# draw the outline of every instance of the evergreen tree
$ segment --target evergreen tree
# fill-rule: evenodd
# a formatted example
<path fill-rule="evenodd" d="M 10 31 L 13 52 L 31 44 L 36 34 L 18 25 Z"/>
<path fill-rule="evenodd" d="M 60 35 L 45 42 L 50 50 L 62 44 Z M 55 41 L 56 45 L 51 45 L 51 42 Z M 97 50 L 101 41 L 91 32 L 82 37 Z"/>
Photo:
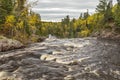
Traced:
<path fill-rule="evenodd" d="M 117 0 L 117 4 L 115 9 L 114 16 L 116 25 L 120 27 L 120 0 Z"/>
<path fill-rule="evenodd" d="M 100 3 L 98 4 L 96 10 L 99 14 L 103 15 L 103 18 L 102 22 L 105 22 L 103 23 L 113 20 L 112 7 L 112 0 L 99 0 Z"/>
<path fill-rule="evenodd" d="M 113 17 L 112 8 L 113 7 L 112 4 L 112 0 L 110 0 L 107 5 L 107 8 L 104 14 L 104 19 L 106 22 L 113 21 Z"/>
<path fill-rule="evenodd" d="M 82 19 L 83 18 L 83 14 L 81 13 L 79 17 L 79 19 Z"/>
<path fill-rule="evenodd" d="M 10 14 L 11 14 L 12 11 L 14 6 L 13 5 L 13 1 L 11 0 L 0 0 L 0 24 L 3 24 L 5 21 L 5 17 Z"/>
<path fill-rule="evenodd" d="M 107 0 L 99 0 L 99 4 L 97 6 L 96 11 L 99 13 L 104 14 L 106 12 L 107 6 Z"/>
<path fill-rule="evenodd" d="M 120 0 L 117 0 L 118 5 L 120 5 Z"/>
<path fill-rule="evenodd" d="M 89 10 L 87 8 L 87 12 L 84 12 L 83 19 L 87 19 L 89 16 Z"/>

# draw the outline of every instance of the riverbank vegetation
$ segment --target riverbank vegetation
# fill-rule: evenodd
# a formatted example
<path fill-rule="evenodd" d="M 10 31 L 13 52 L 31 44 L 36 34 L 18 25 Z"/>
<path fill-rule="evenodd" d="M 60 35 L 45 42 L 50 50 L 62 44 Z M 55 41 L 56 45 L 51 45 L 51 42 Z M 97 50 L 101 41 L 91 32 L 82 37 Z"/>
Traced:
<path fill-rule="evenodd" d="M 32 42 L 36 42 L 39 37 L 46 37 L 50 34 L 51 34 L 60 38 L 74 38 L 91 36 L 100 36 L 102 33 L 107 34 L 104 32 L 107 32 L 115 35 L 112 36 L 115 36 L 116 34 L 120 34 L 120 0 L 117 0 L 117 4 L 113 5 L 112 0 L 99 0 L 99 3 L 96 8 L 96 13 L 90 15 L 89 12 L 89 10 L 86 10 L 86 12 L 80 14 L 80 15 L 79 19 L 71 19 L 69 18 L 71 17 L 67 16 L 59 22 L 45 22 L 41 21 L 41 16 L 38 14 L 32 11 L 31 10 L 31 4 L 27 4 L 27 1 L 25 0 L 0 0 L 0 35 L 1 35 L 18 40 L 24 43 Z"/>

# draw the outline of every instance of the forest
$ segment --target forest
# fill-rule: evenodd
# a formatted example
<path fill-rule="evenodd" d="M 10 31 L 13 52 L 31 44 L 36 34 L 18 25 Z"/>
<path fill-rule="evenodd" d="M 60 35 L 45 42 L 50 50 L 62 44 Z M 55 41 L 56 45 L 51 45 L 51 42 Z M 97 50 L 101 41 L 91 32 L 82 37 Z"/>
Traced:
<path fill-rule="evenodd" d="M 120 0 L 117 0 L 117 4 L 113 5 L 112 0 L 99 0 L 99 4 L 96 7 L 96 11 L 94 14 L 90 14 L 88 9 L 86 9 L 86 12 L 80 13 L 79 19 L 72 18 L 74 19 L 71 20 L 68 14 L 66 17 L 59 22 L 47 22 L 41 21 L 41 17 L 40 14 L 38 14 L 32 11 L 30 8 L 32 4 L 27 4 L 27 0 L 0 0 L 0 35 L 6 36 L 6 37 L 15 39 L 25 43 L 29 42 L 27 41 L 36 42 L 39 37 L 46 37 L 50 34 L 55 36 L 59 38 L 76 38 L 92 36 L 98 36 L 103 32 L 101 31 L 106 31 L 114 33 L 116 36 L 116 34 L 120 34 Z"/>

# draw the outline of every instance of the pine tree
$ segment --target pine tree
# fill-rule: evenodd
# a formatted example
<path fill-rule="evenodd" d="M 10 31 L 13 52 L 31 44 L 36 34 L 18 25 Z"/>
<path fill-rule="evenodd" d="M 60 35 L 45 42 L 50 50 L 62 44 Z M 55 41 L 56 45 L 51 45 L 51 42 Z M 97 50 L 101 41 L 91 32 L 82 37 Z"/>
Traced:
<path fill-rule="evenodd" d="M 120 27 L 120 0 L 117 0 L 117 6 L 116 4 L 117 7 L 115 9 L 114 16 L 116 25 Z"/>
<path fill-rule="evenodd" d="M 103 19 L 102 22 L 105 22 L 103 23 L 113 20 L 112 7 L 112 0 L 99 0 L 100 2 L 97 6 L 96 10 L 99 14 L 103 15 Z"/>
<path fill-rule="evenodd" d="M 84 12 L 83 19 L 87 19 L 89 16 L 89 10 L 87 8 L 87 12 Z"/>
<path fill-rule="evenodd" d="M 83 14 L 81 13 L 79 17 L 79 19 L 82 19 L 83 18 Z"/>
<path fill-rule="evenodd" d="M 107 6 L 107 0 L 99 0 L 99 4 L 97 6 L 96 11 L 99 13 L 104 14 L 106 12 Z"/>
<path fill-rule="evenodd" d="M 107 5 L 107 8 L 104 14 L 104 19 L 106 22 L 113 21 L 113 16 L 112 9 L 113 5 L 112 4 L 112 0 L 110 0 Z"/>

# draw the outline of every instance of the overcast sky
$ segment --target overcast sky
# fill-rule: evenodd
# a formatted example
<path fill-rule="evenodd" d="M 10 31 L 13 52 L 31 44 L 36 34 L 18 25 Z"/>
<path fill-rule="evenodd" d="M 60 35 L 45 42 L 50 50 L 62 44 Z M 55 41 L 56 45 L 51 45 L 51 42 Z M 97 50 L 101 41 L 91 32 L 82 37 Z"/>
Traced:
<path fill-rule="evenodd" d="M 79 17 L 81 12 L 86 12 L 88 8 L 90 13 L 94 13 L 95 11 L 96 5 L 98 5 L 99 1 L 100 0 L 38 0 L 37 5 L 34 5 L 32 9 L 34 11 L 40 14 L 42 19 L 42 21 L 61 21 L 61 19 L 65 17 L 67 15 L 69 15 L 71 19 L 72 18 L 77 18 Z"/>

